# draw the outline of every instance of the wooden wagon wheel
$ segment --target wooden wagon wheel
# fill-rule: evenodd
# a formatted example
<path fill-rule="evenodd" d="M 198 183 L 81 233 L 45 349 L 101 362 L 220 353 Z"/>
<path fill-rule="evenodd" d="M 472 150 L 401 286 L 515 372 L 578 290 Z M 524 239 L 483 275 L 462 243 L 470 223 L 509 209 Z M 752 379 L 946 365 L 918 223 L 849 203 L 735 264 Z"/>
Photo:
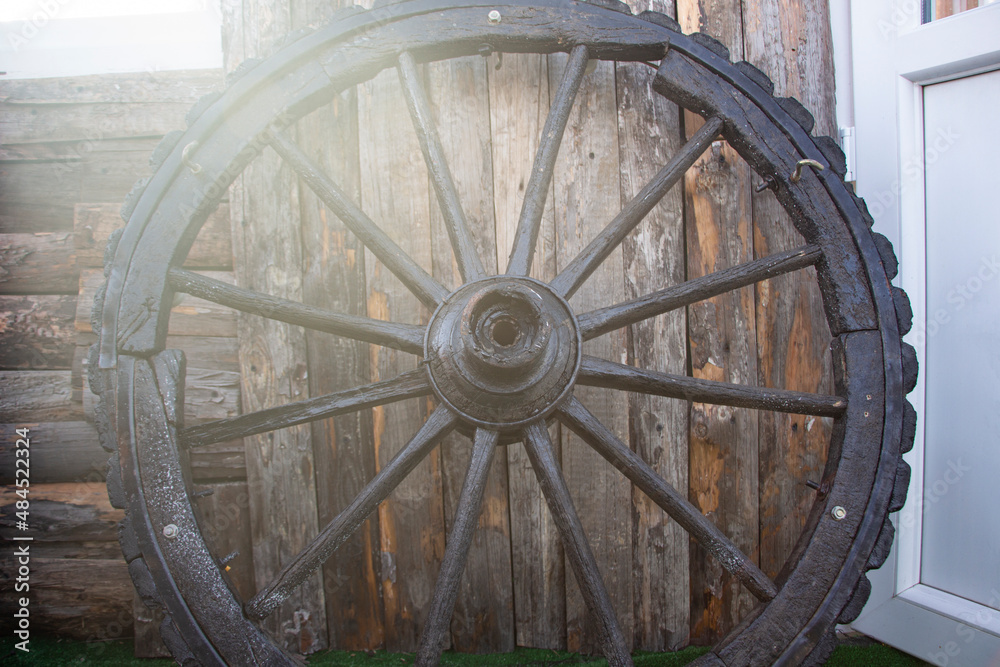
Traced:
<path fill-rule="evenodd" d="M 912 444 L 916 416 L 904 396 L 915 385 L 916 357 L 899 338 L 910 326 L 906 296 L 890 284 L 897 264 L 886 239 L 869 231 L 872 221 L 862 202 L 843 184 L 844 158 L 831 138 L 811 138 L 812 118 L 795 100 L 773 98 L 771 82 L 749 63 L 732 63 L 724 46 L 705 35 L 683 35 L 673 19 L 648 11 L 636 17 L 618 2 L 413 0 L 368 11 L 348 12 L 321 30 L 300 36 L 270 58 L 241 68 L 225 92 L 195 107 L 185 132 L 167 138 L 154 157 L 159 164 L 152 178 L 135 189 L 122 211 L 129 224 L 108 248 L 107 283 L 94 312 L 101 343 L 92 351 L 90 384 L 102 397 L 97 421 L 114 456 L 108 484 L 114 502 L 128 510 L 121 541 L 136 587 L 166 610 L 163 637 L 180 663 L 290 665 L 293 661 L 255 625 L 322 564 L 447 432 L 457 429 L 471 435 L 474 451 L 419 649 L 418 664 L 434 664 L 440 654 L 494 451 L 499 444 L 523 439 L 611 665 L 631 664 L 628 650 L 553 452 L 545 421 L 557 419 L 607 459 L 694 537 L 759 599 L 758 607 L 698 664 L 816 664 L 832 651 L 832 626 L 855 618 L 870 591 L 864 572 L 883 563 L 894 533 L 886 515 L 903 503 L 909 472 L 899 455 Z M 236 598 L 199 532 L 181 459 L 182 450 L 427 394 L 440 405 L 406 446 L 270 585 L 247 602 Z M 835 422 L 828 461 L 807 526 L 783 573 L 773 582 L 718 529 L 572 396 L 575 385 L 590 385 L 723 405 L 832 417 Z M 268 145 L 434 314 L 426 328 L 333 313 L 225 284 L 179 269 L 200 228 L 236 176 Z M 691 303 L 809 266 L 815 266 L 832 335 L 836 396 L 720 383 L 646 370 L 582 354 L 581 342 Z M 476 252 L 415 67 L 417 63 L 480 53 L 484 51 L 570 53 L 535 159 L 506 273 L 489 276 Z M 704 125 L 584 251 L 547 284 L 528 277 L 558 146 L 577 90 L 590 59 L 645 62 L 657 68 L 656 91 L 705 119 Z M 180 418 L 184 378 L 183 354 L 165 348 L 168 315 L 175 291 L 193 294 L 240 310 L 419 355 L 425 363 L 399 378 L 185 429 Z M 591 312 L 574 313 L 567 300 L 720 134 L 735 147 L 787 210 L 806 242 L 801 248 L 753 261 Z M 452 293 L 401 251 L 291 139 L 285 130 L 340 91 L 397 67 L 464 283 Z"/>

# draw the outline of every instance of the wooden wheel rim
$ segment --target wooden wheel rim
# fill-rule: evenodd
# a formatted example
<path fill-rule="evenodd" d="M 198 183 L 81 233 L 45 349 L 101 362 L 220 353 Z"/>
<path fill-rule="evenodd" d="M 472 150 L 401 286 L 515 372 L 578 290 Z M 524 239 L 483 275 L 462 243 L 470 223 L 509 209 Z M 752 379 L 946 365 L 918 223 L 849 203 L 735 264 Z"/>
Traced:
<path fill-rule="evenodd" d="M 798 119 L 708 40 L 683 35 L 655 15 L 632 16 L 613 9 L 574 2 L 506 3 L 466 2 L 457 7 L 433 0 L 415 0 L 352 15 L 292 44 L 243 75 L 200 114 L 130 204 L 131 217 L 111 262 L 103 310 L 99 367 L 106 377 L 103 403 L 118 434 L 118 447 L 130 518 L 148 574 L 187 647 L 205 663 L 288 660 L 244 616 L 199 535 L 185 487 L 163 482 L 183 478 L 173 408 L 163 397 L 164 386 L 183 387 L 183 362 L 164 345 L 171 297 L 170 267 L 186 255 L 199 229 L 230 184 L 274 134 L 327 101 L 334 93 L 393 65 L 404 43 L 420 60 L 476 54 L 484 42 L 499 50 L 564 51 L 585 42 L 594 58 L 662 60 L 658 91 L 694 112 L 723 119 L 723 134 L 761 176 L 771 179 L 777 196 L 807 240 L 824 251 L 817 269 L 835 345 L 835 380 L 848 405 L 834 432 L 823 488 L 774 600 L 761 605 L 699 664 L 796 664 L 809 661 L 852 596 L 882 533 L 899 462 L 904 406 L 903 364 L 893 295 L 864 210 L 832 170 L 807 175 L 797 184 L 788 179 L 799 159 L 831 164 Z M 747 119 L 765 123 L 789 151 L 779 156 L 755 139 L 757 128 L 743 124 Z M 548 29 L 535 19 L 548 12 L 563 19 Z M 167 524 L 179 526 L 183 541 L 163 537 Z M 488 22 L 487 11 L 498 10 L 505 19 L 498 25 Z M 833 508 L 844 508 L 844 518 L 835 518 Z M 454 35 L 440 26 L 462 26 Z M 362 34 L 368 46 L 362 52 L 357 45 Z M 717 90 L 715 95 L 698 95 L 703 88 Z M 192 159 L 201 167 L 197 174 L 188 166 Z M 742 106 L 729 105 L 735 94 Z"/>

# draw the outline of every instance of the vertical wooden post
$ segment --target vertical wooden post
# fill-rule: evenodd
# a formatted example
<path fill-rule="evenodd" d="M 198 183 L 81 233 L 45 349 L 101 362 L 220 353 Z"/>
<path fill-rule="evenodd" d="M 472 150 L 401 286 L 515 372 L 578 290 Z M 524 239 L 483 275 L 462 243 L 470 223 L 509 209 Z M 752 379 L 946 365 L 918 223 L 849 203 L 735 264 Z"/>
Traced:
<path fill-rule="evenodd" d="M 817 118 L 816 135 L 836 135 L 832 46 L 826 0 L 791 2 L 784 0 L 742 0 L 748 60 L 769 75 L 775 84 L 775 95 L 798 97 Z M 761 568 L 772 578 L 778 574 L 796 542 L 816 496 L 805 483 L 820 480 L 832 429 L 831 419 L 769 412 L 760 412 L 760 502 Z M 759 284 L 756 310 L 760 385 L 810 392 L 833 393 L 829 332 L 813 268 L 808 268 L 809 280 L 803 280 L 803 273 L 788 274 Z M 761 257 L 800 246 L 804 241 L 770 191 L 753 195 L 754 243 L 755 256 Z"/>
<path fill-rule="evenodd" d="M 322 567 L 331 645 L 341 649 L 364 649 L 383 645 L 384 635 L 380 569 L 381 559 L 377 516 L 373 515 Z M 302 226 L 303 301 L 333 312 L 367 315 L 364 246 L 306 185 L 300 186 Z M 353 500 L 376 471 L 371 415 L 366 411 L 312 423 L 312 433 L 320 525 L 325 525 Z M 352 88 L 335 97 L 333 101 L 300 121 L 296 128 L 298 145 L 357 202 L 360 198 L 357 93 Z M 369 345 L 319 332 L 306 330 L 309 388 L 312 395 L 321 395 L 370 382 Z M 331 8 L 302 0 L 292 0 L 293 29 L 326 22 Z"/>
<path fill-rule="evenodd" d="M 389 69 L 358 88 L 362 198 L 362 208 L 405 252 L 427 270 L 432 268 L 429 177 L 395 69 Z M 385 616 L 385 646 L 391 650 L 413 650 L 417 643 L 445 547 L 445 531 L 441 489 L 441 457 L 437 447 L 379 507 L 382 588 Z M 427 323 L 430 313 L 370 252 L 366 251 L 367 313 L 370 317 L 408 323 Z M 406 401 L 374 409 L 374 443 L 378 466 L 383 466 L 411 439 L 428 414 L 429 402 Z M 417 359 L 412 355 L 372 346 L 372 380 L 389 379 L 402 372 L 416 368 Z"/>
<path fill-rule="evenodd" d="M 758 414 L 749 410 L 695 403 L 691 407 L 690 436 L 690 490 L 692 501 L 753 560 L 758 559 Z M 720 140 L 715 142 L 685 177 L 685 209 L 689 280 L 753 259 L 750 169 L 731 146 Z M 755 289 L 750 287 L 690 306 L 688 315 L 691 373 L 698 378 L 754 385 L 758 378 L 755 327 Z M 691 554 L 692 642 L 713 643 L 727 632 L 757 601 L 701 547 L 694 547 Z M 704 31 L 724 43 L 738 61 L 742 55 L 743 35 L 739 0 L 677 0 L 678 17 L 685 32 Z M 685 130 L 689 137 L 701 126 L 701 118 L 685 111 Z"/>
<path fill-rule="evenodd" d="M 619 156 L 614 64 L 598 61 L 593 72 L 584 78 L 568 121 L 554 172 L 557 250 L 559 268 L 566 266 L 620 211 Z M 627 641 L 633 638 L 631 484 L 570 430 L 562 429 L 562 467 L 572 496 Z M 624 300 L 622 252 L 617 248 L 570 301 L 576 313 Z M 628 438 L 628 402 L 625 394 L 578 386 L 574 395 L 623 440 Z M 575 580 L 567 576 L 567 647 L 574 651 L 599 651 L 596 631 Z M 626 356 L 625 335 L 620 330 L 583 344 L 585 353 L 609 359 L 622 359 Z M 555 55 L 549 58 L 550 97 L 554 95 L 567 59 Z"/>
<path fill-rule="evenodd" d="M 553 522 L 523 445 L 516 444 L 507 448 L 512 565 L 517 645 L 547 648 L 565 647 L 566 625 L 564 564 L 562 548 Z M 531 54 L 506 54 L 501 61 L 495 54 L 488 59 L 489 92 L 496 240 L 496 265 L 506 267 L 531 167 L 549 107 L 548 57 Z M 554 207 L 550 190 L 546 204 L 531 274 L 541 280 L 552 280 L 556 272 L 555 251 Z M 558 424 L 551 429 L 554 443 L 558 448 Z"/>
<path fill-rule="evenodd" d="M 642 492 L 633 490 L 634 569 L 633 574 L 636 649 L 661 651 L 679 649 L 687 644 L 690 622 L 689 535 Z M 679 109 L 652 90 L 654 72 L 642 64 L 617 65 L 621 198 L 624 203 L 634 197 L 682 145 Z M 666 286 L 683 282 L 686 277 L 683 190 L 678 184 L 623 243 L 626 299 L 636 298 Z M 629 395 L 630 430 L 633 449 L 675 488 L 688 489 L 688 424 L 689 408 L 687 402 L 639 394 Z M 629 343 L 629 363 L 638 367 L 687 375 L 687 320 L 683 308 L 631 327 Z M 676 16 L 674 0 L 635 0 L 629 4 L 635 14 L 649 9 Z"/>
<path fill-rule="evenodd" d="M 488 274 L 497 273 L 497 253 L 494 216 L 493 181 L 487 60 L 479 55 L 430 64 L 427 69 L 427 88 L 445 154 L 475 243 Z M 515 644 L 507 464 L 507 448 L 500 448 L 494 456 L 476 533 L 470 548 L 451 623 L 453 648 L 458 651 L 482 653 L 514 650 Z M 455 509 L 471 457 L 471 443 L 468 436 L 453 434 L 446 439 L 441 449 L 446 526 L 450 535 Z M 462 282 L 437 199 L 432 197 L 431 214 L 434 248 L 434 274 L 445 286 L 456 287 Z"/>
<path fill-rule="evenodd" d="M 318 533 L 318 523 L 311 430 L 306 424 L 245 439 L 255 573 L 258 588 L 267 584 Z M 298 182 L 294 173 L 272 152 L 266 149 L 244 172 L 230 191 L 236 280 L 239 285 L 279 297 L 302 300 L 300 212 Z M 306 360 L 306 340 L 302 330 L 279 322 L 241 314 L 238 329 L 244 413 L 309 397 Z M 316 572 L 263 624 L 277 642 L 296 652 L 309 653 L 327 646 L 327 625 L 321 577 Z M 227 67 L 232 70 L 242 58 L 264 56 L 275 42 L 291 30 L 290 9 L 287 3 L 243 1 L 242 12 L 232 11 L 226 27 Z M 243 53 L 235 52 L 242 41 Z"/>

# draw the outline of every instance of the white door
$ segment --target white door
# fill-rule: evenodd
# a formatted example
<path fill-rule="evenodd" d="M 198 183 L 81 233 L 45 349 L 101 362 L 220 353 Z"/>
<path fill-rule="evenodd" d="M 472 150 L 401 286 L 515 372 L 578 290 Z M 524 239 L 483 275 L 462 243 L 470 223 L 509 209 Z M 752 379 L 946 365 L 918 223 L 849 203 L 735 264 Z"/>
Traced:
<path fill-rule="evenodd" d="M 918 0 L 850 0 L 857 187 L 876 219 L 876 228 L 893 240 L 902 265 L 898 282 L 911 296 L 915 325 L 906 340 L 915 346 L 922 367 L 919 385 L 909 398 L 918 411 L 918 433 L 913 451 L 905 457 L 913 470 L 907 505 L 896 517 L 897 536 L 893 554 L 880 572 L 872 572 L 873 595 L 854 628 L 939 666 L 1000 666 L 1000 164 L 1000 3 Z"/>

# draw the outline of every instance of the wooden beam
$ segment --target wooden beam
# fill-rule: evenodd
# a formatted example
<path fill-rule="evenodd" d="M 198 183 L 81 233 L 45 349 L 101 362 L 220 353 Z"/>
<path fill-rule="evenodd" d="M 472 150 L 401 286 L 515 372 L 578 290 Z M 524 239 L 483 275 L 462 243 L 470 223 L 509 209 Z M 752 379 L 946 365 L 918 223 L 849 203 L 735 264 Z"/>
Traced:
<path fill-rule="evenodd" d="M 655 651 L 676 650 L 688 644 L 690 612 L 689 535 L 641 491 L 633 490 L 634 571 L 633 576 L 636 649 Z M 621 200 L 629 202 L 682 145 L 679 108 L 652 91 L 653 71 L 641 64 L 621 64 L 617 66 Z M 632 300 L 668 285 L 683 283 L 686 277 L 683 205 L 683 187 L 677 186 L 654 208 L 634 233 L 623 241 L 625 297 Z M 674 488 L 688 489 L 688 404 L 647 395 L 629 394 L 629 418 L 632 449 Z M 680 309 L 632 326 L 629 332 L 629 362 L 637 367 L 681 374 L 687 374 L 687 328 L 686 309 Z M 631 1 L 634 14 L 649 9 L 676 16 L 674 0 Z"/>
<path fill-rule="evenodd" d="M 516 444 L 507 448 L 511 543 L 516 635 L 518 645 L 560 649 L 565 646 L 566 626 L 565 588 L 565 562 L 557 531 L 523 445 Z M 496 54 L 488 58 L 490 124 L 492 132 L 492 166 L 496 237 L 496 263 L 505 267 L 511 250 L 526 186 L 549 107 L 549 91 L 547 57 L 533 54 L 504 54 L 502 63 Z M 544 211 L 530 276 L 549 281 L 556 275 L 554 208 L 550 191 Z M 559 426 L 554 425 L 550 434 L 558 453 L 560 449 Z"/>
<path fill-rule="evenodd" d="M 28 295 L 24 296 L 0 296 L 0 370 L 62 370 L 71 368 L 75 345 L 74 319 L 76 311 L 76 297 L 69 295 Z"/>
<path fill-rule="evenodd" d="M 479 55 L 430 64 L 426 70 L 426 88 L 442 147 L 468 226 L 474 250 L 489 276 L 497 272 L 497 250 L 495 230 L 487 61 Z M 476 653 L 513 651 L 515 640 L 506 448 L 500 448 L 495 454 L 486 483 L 483 510 L 469 550 L 450 625 L 452 646 L 456 651 Z M 467 436 L 451 435 L 442 444 L 442 468 L 446 528 L 449 535 L 456 520 L 455 512 L 473 450 Z M 433 197 L 431 207 L 434 274 L 445 286 L 456 287 L 463 281 L 438 200 Z"/>
<path fill-rule="evenodd" d="M 693 402 L 690 415 L 690 447 L 689 488 L 692 500 L 751 560 L 758 560 L 758 512 L 757 415 L 751 411 Z M 691 279 L 754 259 L 750 196 L 752 181 L 749 167 L 729 144 L 718 140 L 689 172 L 685 184 L 685 204 L 688 266 L 687 277 Z M 688 309 L 690 363 L 694 377 L 753 385 L 758 380 L 753 286 L 697 303 Z M 709 645 L 725 635 L 757 601 L 700 546 L 691 546 L 692 641 Z M 705 32 L 728 46 L 735 61 L 743 57 L 743 33 L 739 0 L 677 0 L 678 17 L 684 32 Z M 685 130 L 688 138 L 701 126 L 702 118 L 685 111 Z"/>
<path fill-rule="evenodd" d="M 0 387 L 4 388 L 0 396 L 0 423 L 72 421 L 82 419 L 82 405 L 73 401 L 71 378 L 71 371 L 59 371 L 0 371 Z"/>
<path fill-rule="evenodd" d="M 311 427 L 307 424 L 245 438 L 248 483 L 253 491 L 250 498 L 251 534 L 256 585 L 262 588 L 307 545 L 319 530 Z M 236 285 L 301 302 L 303 286 L 298 179 L 275 153 L 268 151 L 257 157 L 236 181 L 230 191 L 230 209 Z M 240 317 L 238 327 L 242 385 L 241 397 L 243 413 L 309 398 L 306 336 L 301 328 L 258 317 Z M 263 621 L 263 627 L 278 644 L 305 655 L 328 646 L 326 607 L 321 577 L 318 572 L 306 580 L 285 603 Z M 292 29 L 289 2 L 244 1 L 241 25 L 225 25 L 223 42 L 237 44 L 236 30 L 241 33 L 243 52 L 230 60 L 258 57 L 270 52 L 274 44 Z"/>
<path fill-rule="evenodd" d="M 345 650 L 363 650 L 384 644 L 384 615 L 381 597 L 381 559 L 378 515 L 374 513 L 323 567 L 322 572 L 331 645 Z M 301 183 L 299 187 L 302 216 L 303 302 L 337 313 L 367 316 L 365 247 L 310 189 Z M 377 472 L 371 412 L 366 410 L 312 423 L 312 437 L 317 479 L 317 507 L 320 525 L 328 525 L 358 494 Z M 315 163 L 355 201 L 360 201 L 360 177 L 357 94 L 353 88 L 341 94 L 329 104 L 300 121 L 291 135 Z M 311 395 L 320 396 L 370 382 L 370 345 L 311 330 L 305 332 L 309 363 L 309 387 Z M 292 1 L 292 21 L 296 28 L 325 19 L 329 6 L 303 0 Z"/>
<path fill-rule="evenodd" d="M 432 269 L 429 178 L 411 120 L 402 111 L 406 106 L 396 72 L 388 70 L 358 88 L 362 209 L 414 260 L 427 271 Z M 445 548 L 440 448 L 436 448 L 379 508 L 380 547 L 382 554 L 381 580 L 385 613 L 385 646 L 391 650 L 415 650 Z M 398 322 L 425 323 L 430 315 L 405 286 L 366 250 L 365 257 L 368 316 Z M 407 401 L 373 410 L 377 467 L 382 468 L 408 442 L 428 414 L 429 402 Z M 387 379 L 417 366 L 414 358 L 381 348 L 371 348 L 372 380 Z"/>
<path fill-rule="evenodd" d="M 615 74 L 615 65 L 598 61 L 593 72 L 585 76 L 569 118 L 554 172 L 554 203 L 558 269 L 563 270 L 620 211 L 620 173 Z M 562 431 L 562 470 L 585 533 L 592 537 L 591 546 L 629 650 L 634 637 L 631 484 L 567 428 Z M 624 300 L 623 258 L 621 247 L 615 249 L 569 302 L 577 313 Z M 575 578 L 567 576 L 567 646 L 570 651 L 600 652 L 599 633 Z M 573 394 L 622 439 L 628 440 L 628 401 L 625 394 L 578 387 Z M 625 333 L 619 331 L 583 344 L 583 352 L 605 358 L 621 359 L 626 353 Z M 549 56 L 550 99 L 555 93 L 566 59 L 559 56 Z"/>
<path fill-rule="evenodd" d="M 0 234 L 0 292 L 7 294 L 75 294 L 79 275 L 75 262 L 72 235 L 67 233 L 37 233 L 33 234 Z"/>
<path fill-rule="evenodd" d="M 814 115 L 817 135 L 836 135 L 832 43 L 827 4 L 821 0 L 790 2 L 786 0 L 742 0 L 743 21 L 759 28 L 746 33 L 747 59 L 773 79 L 777 96 L 799 98 Z M 759 416 L 760 452 L 760 489 L 767 489 L 760 501 L 761 568 L 772 578 L 777 576 L 798 540 L 816 496 L 806 483 L 821 480 L 832 432 L 832 420 L 762 411 Z M 763 386 L 826 394 L 833 393 L 830 334 L 813 268 L 802 273 L 779 276 L 759 284 L 756 306 L 759 382 Z M 757 258 L 798 246 L 803 240 L 770 190 L 753 194 L 754 251 Z M 809 39 L 802 39 L 804 26 L 808 26 Z"/>

